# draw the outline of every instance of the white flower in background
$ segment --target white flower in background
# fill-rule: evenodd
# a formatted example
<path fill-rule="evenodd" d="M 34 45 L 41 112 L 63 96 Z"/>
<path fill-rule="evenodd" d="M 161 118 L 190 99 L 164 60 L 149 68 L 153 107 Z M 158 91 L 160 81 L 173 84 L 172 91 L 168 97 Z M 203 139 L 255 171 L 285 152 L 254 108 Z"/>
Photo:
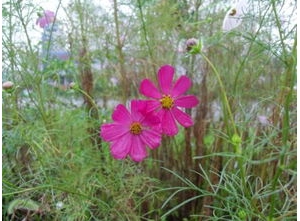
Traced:
<path fill-rule="evenodd" d="M 61 209 L 62 209 L 64 205 L 63 202 L 59 201 L 56 203 L 56 209 L 60 210 Z"/>
<path fill-rule="evenodd" d="M 223 28 L 222 26 L 223 31 L 229 31 L 237 27 L 241 24 L 243 18 L 246 13 L 247 8 L 248 4 L 247 0 L 238 0 L 235 4 L 227 13 L 224 19 L 223 24 Z"/>

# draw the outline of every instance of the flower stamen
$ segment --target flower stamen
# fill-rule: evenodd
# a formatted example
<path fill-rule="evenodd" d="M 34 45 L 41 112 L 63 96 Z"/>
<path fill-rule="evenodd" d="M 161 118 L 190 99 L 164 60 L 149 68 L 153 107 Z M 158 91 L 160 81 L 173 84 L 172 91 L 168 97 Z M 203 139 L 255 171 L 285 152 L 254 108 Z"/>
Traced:
<path fill-rule="evenodd" d="M 169 95 L 163 95 L 161 99 L 160 98 L 160 102 L 163 108 L 167 109 L 171 109 L 173 107 L 174 103 L 174 102 L 173 98 Z"/>
<path fill-rule="evenodd" d="M 140 123 L 138 122 L 133 122 L 130 126 L 130 132 L 135 135 L 137 135 L 141 133 L 142 131 L 142 127 Z"/>

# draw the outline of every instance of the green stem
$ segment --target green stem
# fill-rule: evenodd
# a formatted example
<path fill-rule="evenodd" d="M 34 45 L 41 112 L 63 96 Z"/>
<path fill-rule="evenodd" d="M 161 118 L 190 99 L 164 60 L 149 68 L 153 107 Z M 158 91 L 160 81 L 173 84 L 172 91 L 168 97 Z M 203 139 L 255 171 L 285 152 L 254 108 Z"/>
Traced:
<path fill-rule="evenodd" d="M 98 108 L 92 97 L 85 91 L 78 88 L 74 89 L 78 91 L 81 93 L 87 98 L 88 98 L 89 102 L 92 104 L 93 108 L 96 108 L 94 109 L 98 110 Z"/>
<path fill-rule="evenodd" d="M 142 29 L 144 34 L 144 38 L 146 43 L 147 49 L 150 56 L 151 62 L 152 62 L 153 72 L 154 74 L 156 71 L 154 64 L 153 66 L 154 62 L 154 59 L 152 51 L 150 45 L 148 37 L 147 28 L 146 30 L 146 25 L 143 12 L 142 7 L 141 1 L 139 0 L 137 0 L 138 4 L 139 14 L 140 12 L 140 17 L 142 24 Z"/>
<path fill-rule="evenodd" d="M 243 59 L 240 64 L 234 80 L 234 87 L 233 91 L 235 95 L 237 92 L 237 90 L 238 80 L 243 68 L 244 68 L 244 64 L 245 64 L 247 60 L 250 55 L 251 50 L 254 45 L 255 42 L 256 44 L 256 39 L 259 35 L 261 28 L 262 30 L 264 19 L 265 21 L 266 16 L 268 13 L 270 6 L 268 6 L 268 7 L 263 15 L 261 21 L 260 19 L 259 27 L 254 36 L 252 37 L 254 38 L 250 38 L 243 34 L 242 37 L 243 37 L 250 40 L 250 44 L 248 48 L 247 52 L 245 56 L 243 56 Z"/>
<path fill-rule="evenodd" d="M 225 109 L 224 111 L 223 109 L 224 118 L 227 125 L 229 132 L 231 132 L 231 130 L 229 128 L 233 128 L 233 132 L 238 135 L 238 134 L 235 123 L 230 106 L 228 100 L 226 93 L 226 91 L 222 81 L 219 73 L 215 67 L 209 59 L 202 53 L 201 54 L 201 55 L 210 66 L 212 69 L 216 77 L 219 84 L 222 96 L 222 104 L 224 105 Z M 231 125 L 228 124 L 227 120 L 227 116 L 228 114 Z M 228 127 L 229 125 L 230 127 Z M 233 133 L 229 133 L 231 134 Z"/>
<path fill-rule="evenodd" d="M 237 130 L 233 116 L 228 100 L 226 93 L 226 91 L 222 81 L 219 73 L 216 68 L 210 60 L 202 53 L 201 54 L 201 55 L 210 66 L 212 69 L 216 77 L 219 84 L 222 96 L 222 103 L 225 109 L 223 111 L 225 123 L 227 127 L 228 132 L 231 139 L 233 138 L 233 135 L 239 139 L 239 135 Z M 240 172 L 241 179 L 243 188 L 244 188 L 245 193 L 248 198 L 251 199 L 251 195 L 247 186 L 246 181 L 246 169 L 244 166 L 244 159 L 242 156 L 241 141 L 240 141 L 236 143 L 233 143 L 234 150 L 237 155 L 237 161 Z M 230 124 L 228 124 L 227 114 L 229 116 Z M 233 134 L 231 129 L 230 128 L 234 129 L 233 130 Z M 255 209 L 255 205 L 253 205 L 254 207 Z"/>
<path fill-rule="evenodd" d="M 33 102 L 36 106 L 38 109 L 45 124 L 47 125 L 47 119 L 45 115 L 45 111 L 44 102 L 41 90 L 40 83 L 41 82 L 35 82 L 35 85 L 34 82 L 34 78 L 33 80 L 32 76 L 29 82 L 26 77 L 25 79 L 21 73 L 21 77 L 24 82 L 26 85 L 30 85 L 30 87 L 32 87 L 36 86 L 38 98 L 39 98 L 39 106 L 37 103 Z M 24 30 L 28 47 L 29 47 L 29 53 L 30 57 L 35 57 L 35 53 L 32 47 L 30 36 L 29 36 L 27 28 L 27 24 L 26 24 L 22 14 L 22 9 L 20 1 L 16 6 L 15 9 L 21 24 Z M 37 65 L 35 65 L 34 70 L 35 73 L 37 73 Z M 29 96 L 31 97 L 32 101 L 33 99 L 29 92 Z M 31 75 L 26 75 L 29 76 Z"/>
<path fill-rule="evenodd" d="M 297 47 L 297 33 L 295 33 L 294 43 L 290 57 L 287 56 L 282 36 L 280 36 L 282 41 L 283 51 L 286 67 L 285 77 L 285 81 L 281 91 L 281 97 L 285 99 L 283 106 L 284 110 L 283 116 L 282 135 L 282 149 L 277 166 L 278 167 L 274 176 L 272 184 L 272 191 L 275 192 L 277 187 L 278 181 L 284 169 L 283 167 L 286 154 L 290 146 L 288 142 L 290 133 L 290 119 L 289 115 L 290 111 L 290 106 L 292 99 L 293 88 L 296 76 L 296 67 L 297 59 L 296 61 L 297 53 L 296 51 Z M 274 216 L 276 200 L 276 194 L 272 194 L 270 199 L 271 203 L 269 216 L 269 220 L 272 220 Z M 275 5 L 273 9 L 276 16 L 277 16 Z M 278 25 L 279 33 L 281 33 L 281 26 Z M 275 3 L 272 1 L 273 5 Z"/>
<path fill-rule="evenodd" d="M 47 61 L 49 57 L 49 53 L 52 39 L 53 35 L 54 27 L 55 22 L 56 24 L 56 16 L 54 17 L 53 25 L 51 27 L 50 35 L 49 40 L 47 44 L 46 56 L 45 60 Z M 56 15 L 57 15 L 57 13 L 59 9 L 61 4 L 61 0 L 60 0 L 56 9 L 55 14 Z"/>
<path fill-rule="evenodd" d="M 278 32 L 280 40 L 281 45 L 283 52 L 284 61 L 288 61 L 286 59 L 287 53 L 286 46 L 284 42 L 283 33 L 283 31 L 281 25 L 280 19 L 278 15 L 275 3 L 275 0 L 272 0 L 271 3 L 275 18 L 276 25 L 278 29 Z"/>
<path fill-rule="evenodd" d="M 130 86 L 126 75 L 125 64 L 125 57 L 123 51 L 123 44 L 121 41 L 120 27 L 119 26 L 118 5 L 117 0 L 115 0 L 113 1 L 114 13 L 114 17 L 116 36 L 117 40 L 117 44 L 116 48 L 118 55 L 120 68 L 120 72 L 122 79 L 122 90 L 123 88 L 122 99 L 123 103 L 125 103 L 128 97 L 129 95 L 130 97 Z"/>

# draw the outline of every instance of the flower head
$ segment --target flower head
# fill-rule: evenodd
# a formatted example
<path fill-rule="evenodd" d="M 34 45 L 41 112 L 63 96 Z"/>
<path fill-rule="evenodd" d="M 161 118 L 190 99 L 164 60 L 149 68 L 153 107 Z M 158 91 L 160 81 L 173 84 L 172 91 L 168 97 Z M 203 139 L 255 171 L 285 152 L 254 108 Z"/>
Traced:
<path fill-rule="evenodd" d="M 236 4 L 228 11 L 223 21 L 223 27 L 222 27 L 224 31 L 229 31 L 237 27 L 241 24 L 242 20 L 243 17 L 246 11 L 248 3 L 247 4 L 247 0 L 238 0 Z"/>
<path fill-rule="evenodd" d="M 169 65 L 164 65 L 159 69 L 158 74 L 158 79 L 159 85 L 158 89 L 149 79 L 144 79 L 141 83 L 139 90 L 145 96 L 153 99 L 147 101 L 147 108 L 148 112 L 156 111 L 161 120 L 162 132 L 167 135 L 172 136 L 176 135 L 178 133 L 178 129 L 176 121 L 184 127 L 188 127 L 193 125 L 193 122 L 190 116 L 181 110 L 181 108 L 191 108 L 197 105 L 199 102 L 196 96 L 192 95 L 184 95 L 187 90 L 191 87 L 192 83 L 190 79 L 185 76 L 181 76 L 174 84 L 173 81 L 174 73 L 175 71 L 173 67 Z"/>
<path fill-rule="evenodd" d="M 153 149 L 159 146 L 161 141 L 161 134 L 160 119 L 155 115 L 151 113 L 147 113 L 146 108 L 146 102 L 139 100 L 132 100 L 130 107 L 131 110 L 127 110 L 125 106 L 120 104 L 116 107 L 112 115 L 113 123 L 107 123 L 102 125 L 101 128 L 100 135 L 102 139 L 108 142 L 111 142 L 111 153 L 114 158 L 119 159 L 124 159 L 128 154 L 131 158 L 131 159 L 137 162 L 141 161 L 147 157 L 147 153 L 146 146 Z"/>
<path fill-rule="evenodd" d="M 45 12 L 44 10 L 44 15 L 39 16 L 39 17 L 36 22 L 36 24 L 40 26 L 42 28 L 43 28 L 49 24 L 50 24 L 54 21 L 55 17 L 55 13 L 51 11 L 47 10 Z"/>

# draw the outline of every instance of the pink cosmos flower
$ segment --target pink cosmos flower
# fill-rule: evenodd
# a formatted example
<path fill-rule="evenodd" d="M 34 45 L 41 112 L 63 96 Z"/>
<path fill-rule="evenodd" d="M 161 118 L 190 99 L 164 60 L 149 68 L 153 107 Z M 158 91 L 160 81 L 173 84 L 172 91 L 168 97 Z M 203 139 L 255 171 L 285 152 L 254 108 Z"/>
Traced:
<path fill-rule="evenodd" d="M 193 125 L 193 122 L 190 116 L 181 110 L 181 108 L 191 108 L 197 105 L 199 102 L 196 96 L 192 95 L 183 95 L 192 85 L 192 81 L 186 76 L 182 76 L 173 84 L 173 78 L 175 70 L 171 65 L 165 65 L 160 68 L 158 72 L 158 76 L 159 88 L 156 87 L 149 79 L 145 79 L 142 81 L 139 89 L 141 93 L 147 97 L 153 98 L 153 100 L 147 101 L 147 107 L 148 111 L 156 111 L 161 120 L 161 124 L 163 133 L 170 136 L 174 136 L 178 133 L 178 129 L 176 121 L 184 127 L 188 127 Z"/>
<path fill-rule="evenodd" d="M 156 115 L 146 112 L 146 102 L 139 100 L 131 100 L 131 112 L 127 110 L 124 105 L 120 104 L 116 107 L 112 115 L 113 123 L 107 123 L 102 125 L 101 128 L 100 135 L 102 139 L 108 142 L 111 142 L 111 148 L 110 150 L 113 157 L 117 159 L 124 159 L 128 154 L 131 158 L 131 159 L 137 162 L 141 161 L 147 157 L 147 153 L 146 146 L 153 149 L 159 146 L 161 141 L 161 132 L 160 119 Z"/>
<path fill-rule="evenodd" d="M 53 22 L 55 17 L 55 13 L 51 11 L 47 10 L 43 12 L 45 13 L 44 14 L 43 16 L 38 18 L 36 22 L 36 24 L 40 26 L 42 28 L 43 28 L 47 25 Z"/>

